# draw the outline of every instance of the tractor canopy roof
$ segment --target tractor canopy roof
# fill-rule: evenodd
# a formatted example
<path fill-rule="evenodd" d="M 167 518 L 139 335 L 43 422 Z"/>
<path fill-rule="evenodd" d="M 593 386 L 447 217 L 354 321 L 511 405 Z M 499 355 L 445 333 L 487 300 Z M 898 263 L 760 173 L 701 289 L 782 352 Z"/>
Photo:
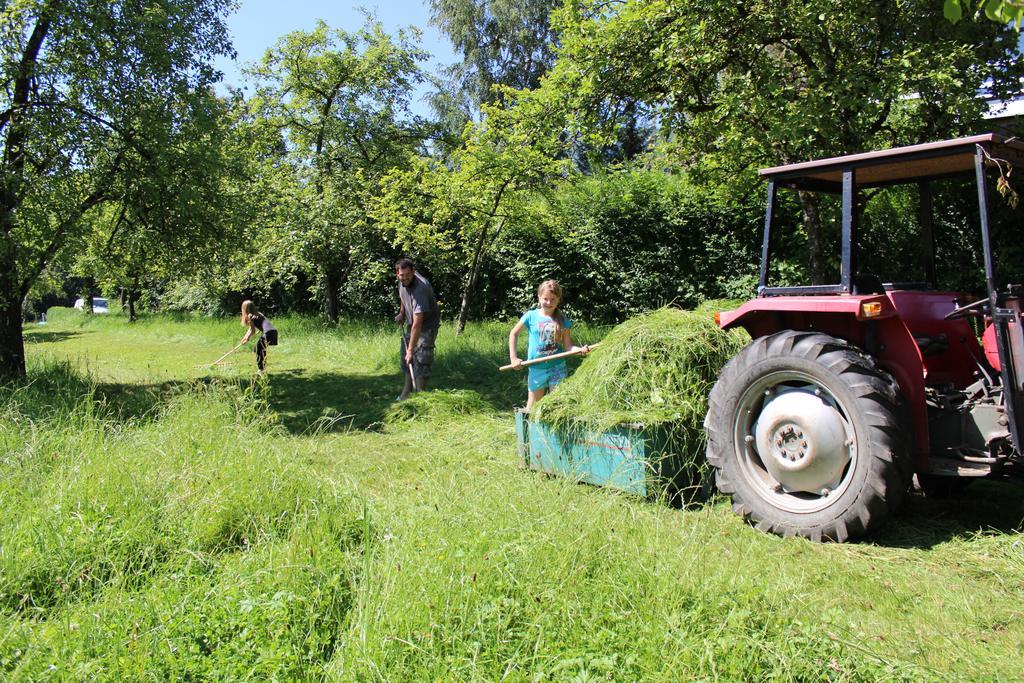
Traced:
<path fill-rule="evenodd" d="M 795 189 L 836 193 L 841 193 L 843 172 L 853 170 L 856 186 L 860 188 L 881 186 L 930 180 L 974 173 L 975 167 L 975 156 L 979 147 L 984 150 L 987 165 L 994 165 L 999 162 L 1024 168 L 1024 142 L 1016 138 L 1007 138 L 990 132 L 962 138 L 829 158 L 763 169 L 759 172 L 760 176 L 774 181 L 777 186 Z"/>

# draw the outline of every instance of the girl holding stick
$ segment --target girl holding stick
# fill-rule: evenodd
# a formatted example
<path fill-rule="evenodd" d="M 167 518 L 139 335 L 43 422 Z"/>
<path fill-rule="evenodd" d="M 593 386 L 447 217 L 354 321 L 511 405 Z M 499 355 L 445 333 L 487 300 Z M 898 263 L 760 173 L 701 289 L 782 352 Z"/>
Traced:
<path fill-rule="evenodd" d="M 573 323 L 563 315 L 560 306 L 563 296 L 562 287 L 554 280 L 546 280 L 539 285 L 537 292 L 538 306 L 525 313 L 511 330 L 509 336 L 509 356 L 511 365 L 517 369 L 524 363 L 518 356 L 517 346 L 518 336 L 523 329 L 528 330 L 528 361 L 555 354 L 561 351 L 577 352 L 584 355 L 590 352 L 589 345 L 578 347 L 573 344 L 570 331 Z M 566 378 L 567 370 L 564 357 L 528 366 L 528 395 L 526 407 L 527 412 L 549 390 Z"/>

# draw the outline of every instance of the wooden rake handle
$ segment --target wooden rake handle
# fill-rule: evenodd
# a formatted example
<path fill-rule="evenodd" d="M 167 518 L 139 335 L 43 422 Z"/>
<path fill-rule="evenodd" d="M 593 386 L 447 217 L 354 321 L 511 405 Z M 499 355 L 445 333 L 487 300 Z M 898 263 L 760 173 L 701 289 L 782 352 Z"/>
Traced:
<path fill-rule="evenodd" d="M 213 362 L 209 364 L 195 366 L 198 367 L 212 367 L 220 364 L 223 360 L 236 351 L 245 344 L 241 342 L 239 344 Z"/>
<path fill-rule="evenodd" d="M 553 360 L 582 354 L 583 352 L 580 348 L 579 350 L 567 351 L 522 362 L 519 367 L 521 368 Z M 509 364 L 500 366 L 499 370 L 503 371 L 515 369 L 515 365 Z M 591 350 L 601 345 L 599 342 L 588 346 Z"/>

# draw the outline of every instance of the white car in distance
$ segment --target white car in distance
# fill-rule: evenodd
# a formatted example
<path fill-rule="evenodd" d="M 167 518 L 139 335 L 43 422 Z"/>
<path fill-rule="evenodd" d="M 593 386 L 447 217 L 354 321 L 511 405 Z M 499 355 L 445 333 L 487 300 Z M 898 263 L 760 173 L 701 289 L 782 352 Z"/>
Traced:
<path fill-rule="evenodd" d="M 109 314 L 108 302 L 105 298 L 93 297 L 92 301 L 93 305 L 93 312 L 97 314 Z M 86 308 L 84 298 L 78 298 L 74 303 L 73 307 L 78 310 L 85 310 Z"/>

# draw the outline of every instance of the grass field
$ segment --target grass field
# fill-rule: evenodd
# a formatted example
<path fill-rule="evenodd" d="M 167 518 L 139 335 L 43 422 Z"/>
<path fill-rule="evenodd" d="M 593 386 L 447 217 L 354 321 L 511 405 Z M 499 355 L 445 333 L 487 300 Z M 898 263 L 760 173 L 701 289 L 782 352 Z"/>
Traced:
<path fill-rule="evenodd" d="M 8 680 L 475 680 L 642 681 L 713 680 L 1020 680 L 1024 645 L 1024 490 L 1004 483 L 977 483 L 965 499 L 933 501 L 914 495 L 903 514 L 866 542 L 830 546 L 764 535 L 735 517 L 724 500 L 685 510 L 525 472 L 517 466 L 511 408 L 526 398 L 521 376 L 496 371 L 506 357 L 507 324 L 472 325 L 459 339 L 446 327 L 440 336 L 432 390 L 399 406 L 398 330 L 393 326 L 349 322 L 329 330 L 301 317 L 274 319 L 281 333 L 266 382 L 255 382 L 252 351 L 238 352 L 226 368 L 195 368 L 227 351 L 243 333 L 236 320 L 94 317 L 54 310 L 48 325 L 25 328 L 31 379 L 24 387 L 0 389 L 0 676 Z M 575 335 L 579 342 L 597 341 L 604 331 L 584 328 Z"/>

